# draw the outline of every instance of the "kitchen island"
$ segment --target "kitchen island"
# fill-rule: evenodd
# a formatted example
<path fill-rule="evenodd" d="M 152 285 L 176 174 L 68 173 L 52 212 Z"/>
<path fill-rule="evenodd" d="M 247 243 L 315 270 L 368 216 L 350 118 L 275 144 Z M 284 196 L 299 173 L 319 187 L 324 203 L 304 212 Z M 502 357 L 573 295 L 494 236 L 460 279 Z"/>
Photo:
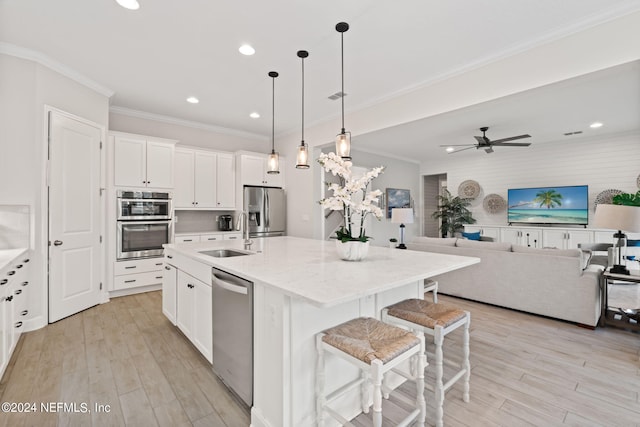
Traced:
<path fill-rule="evenodd" d="M 211 362 L 211 339 L 206 336 L 212 329 L 205 324 L 211 322 L 210 303 L 206 305 L 207 294 L 205 289 L 192 301 L 198 308 L 188 313 L 189 308 L 180 302 L 180 284 L 170 275 L 172 267 L 186 277 L 198 279 L 195 289 L 210 285 L 212 267 L 253 282 L 253 401 L 251 417 L 253 427 L 310 426 L 315 425 L 314 393 L 315 335 L 322 330 L 358 316 L 378 317 L 382 308 L 406 298 L 422 297 L 423 279 L 478 263 L 478 258 L 383 248 L 371 247 L 367 258 L 359 262 L 346 262 L 338 258 L 334 242 L 287 237 L 256 239 L 246 251 L 242 241 L 165 245 L 165 261 L 168 274 L 163 286 L 163 312 L 180 328 L 181 306 L 183 314 L 193 316 L 193 312 L 199 313 L 185 329 L 195 337 L 185 333 Z M 327 361 L 327 389 L 335 388 L 358 375 L 358 370 L 330 357 Z M 348 419 L 359 414 L 359 395 L 355 393 L 342 400 L 339 409 Z M 249 255 L 218 258 L 201 253 L 221 248 L 249 253 Z"/>

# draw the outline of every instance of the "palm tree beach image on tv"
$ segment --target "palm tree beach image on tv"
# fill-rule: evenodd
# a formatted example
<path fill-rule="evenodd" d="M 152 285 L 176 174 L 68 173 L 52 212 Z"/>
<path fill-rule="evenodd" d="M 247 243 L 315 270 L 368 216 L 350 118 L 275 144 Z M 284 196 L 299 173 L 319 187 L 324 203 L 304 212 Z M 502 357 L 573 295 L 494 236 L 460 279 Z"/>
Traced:
<path fill-rule="evenodd" d="M 568 186 L 513 189 L 508 189 L 508 223 L 560 224 L 588 225 L 588 186 Z"/>

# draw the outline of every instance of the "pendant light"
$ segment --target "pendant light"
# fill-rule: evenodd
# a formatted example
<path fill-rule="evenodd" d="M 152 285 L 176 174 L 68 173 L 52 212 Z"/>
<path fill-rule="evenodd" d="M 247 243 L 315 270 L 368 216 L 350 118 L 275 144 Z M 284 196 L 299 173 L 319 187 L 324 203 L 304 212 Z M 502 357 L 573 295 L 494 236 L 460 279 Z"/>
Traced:
<path fill-rule="evenodd" d="M 278 72 L 272 71 L 267 74 L 272 78 L 272 150 L 268 158 L 267 174 L 279 174 L 279 155 L 275 151 L 274 146 L 275 140 L 274 136 L 275 120 L 275 78 L 279 76 Z"/>
<path fill-rule="evenodd" d="M 302 118 L 301 123 L 302 123 L 301 142 L 300 146 L 298 148 L 296 169 L 309 169 L 308 158 L 308 147 L 305 143 L 304 138 L 304 59 L 308 57 L 309 53 L 305 50 L 301 50 L 297 52 L 297 56 L 301 58 L 302 70 L 302 103 L 301 114 Z"/>
<path fill-rule="evenodd" d="M 341 90 L 342 118 L 342 125 L 341 132 L 336 137 L 336 154 L 347 160 L 351 160 L 350 152 L 351 140 L 351 133 L 345 131 L 344 120 L 344 95 L 345 97 L 344 88 L 344 44 L 343 40 L 344 32 L 348 31 L 349 26 L 346 22 L 341 22 L 336 25 L 336 29 L 341 35 L 341 81 L 342 85 Z"/>

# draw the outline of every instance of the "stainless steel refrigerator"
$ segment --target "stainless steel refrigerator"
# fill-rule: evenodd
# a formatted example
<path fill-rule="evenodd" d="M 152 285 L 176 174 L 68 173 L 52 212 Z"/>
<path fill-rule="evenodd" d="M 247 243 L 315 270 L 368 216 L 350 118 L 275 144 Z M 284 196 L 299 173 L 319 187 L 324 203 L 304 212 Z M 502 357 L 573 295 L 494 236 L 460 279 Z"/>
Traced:
<path fill-rule="evenodd" d="M 284 190 L 280 188 L 248 186 L 244 186 L 244 203 L 243 210 L 248 213 L 249 219 L 249 229 L 250 237 L 263 237 L 280 236 L 285 235 L 286 221 L 286 202 Z"/>

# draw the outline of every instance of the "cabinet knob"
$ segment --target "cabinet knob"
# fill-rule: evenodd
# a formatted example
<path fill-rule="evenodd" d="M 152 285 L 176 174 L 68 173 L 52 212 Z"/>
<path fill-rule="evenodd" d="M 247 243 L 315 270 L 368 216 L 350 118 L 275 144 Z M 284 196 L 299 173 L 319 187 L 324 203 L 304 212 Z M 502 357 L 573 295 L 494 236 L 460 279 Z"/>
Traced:
<path fill-rule="evenodd" d="M 172 269 L 168 266 L 163 267 L 166 269 L 164 270 L 170 270 Z"/>
<path fill-rule="evenodd" d="M 54 246 L 59 246 L 63 244 L 63 241 L 57 240 L 56 240 L 53 242 Z"/>
<path fill-rule="evenodd" d="M 28 310 L 23 310 L 21 313 L 22 316 L 26 316 L 28 314 Z"/>
<path fill-rule="evenodd" d="M 21 321 L 20 321 L 16 323 L 15 326 L 16 328 L 20 328 L 22 326 L 23 322 Z"/>

